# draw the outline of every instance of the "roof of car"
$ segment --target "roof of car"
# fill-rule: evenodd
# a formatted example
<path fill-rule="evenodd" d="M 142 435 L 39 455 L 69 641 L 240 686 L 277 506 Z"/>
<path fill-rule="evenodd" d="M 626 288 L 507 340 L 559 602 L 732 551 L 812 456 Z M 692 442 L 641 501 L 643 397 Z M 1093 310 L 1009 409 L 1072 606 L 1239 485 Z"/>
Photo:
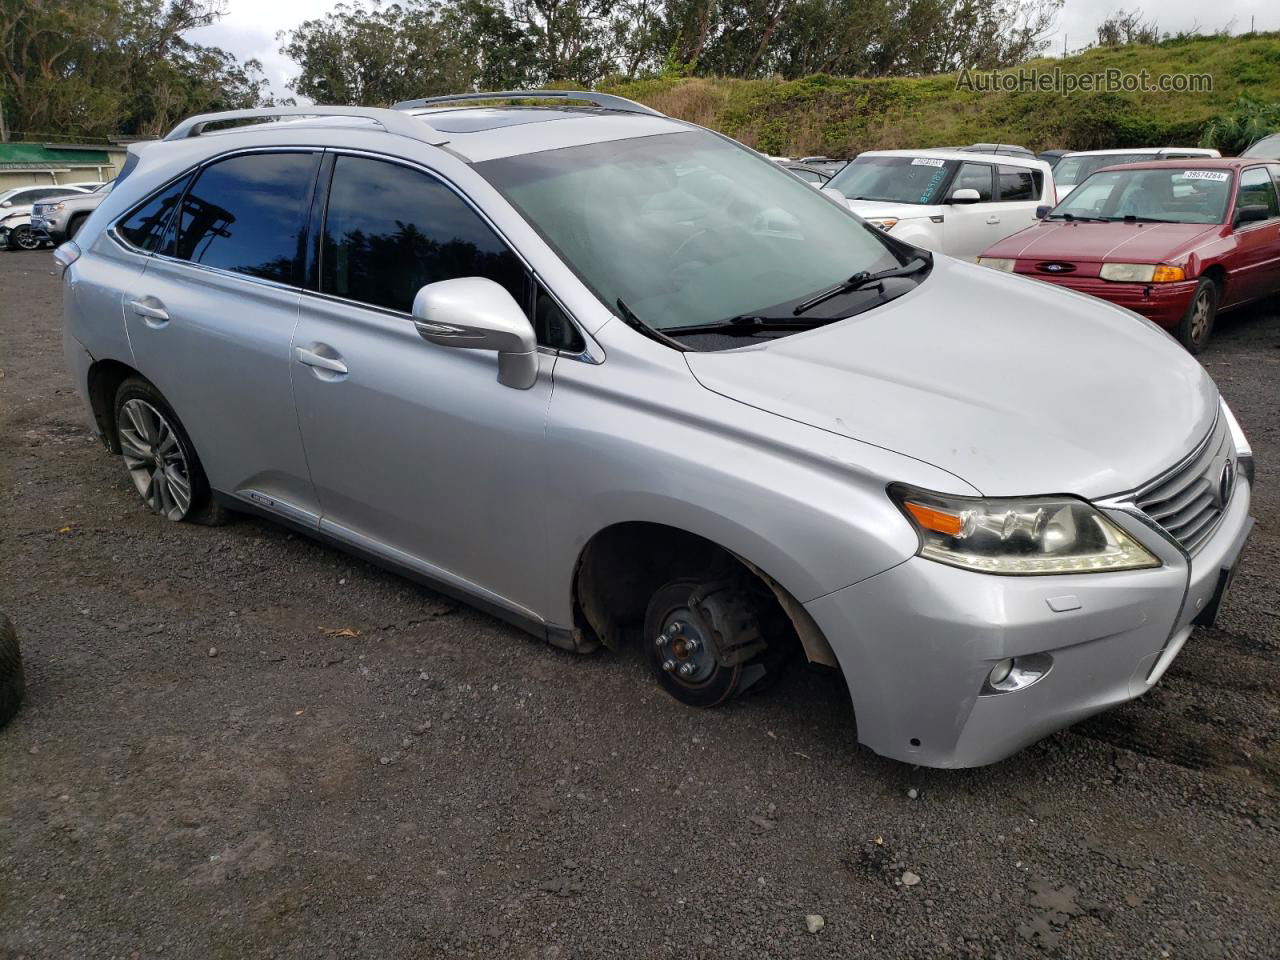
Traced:
<path fill-rule="evenodd" d="M 281 132 L 323 128 L 327 130 L 346 128 L 366 130 L 372 127 L 439 146 L 448 145 L 450 151 L 472 162 L 587 144 L 689 130 L 689 125 L 621 98 L 582 92 L 577 93 L 536 91 L 519 94 L 521 99 L 545 98 L 553 104 L 548 106 L 436 105 L 436 101 L 409 101 L 390 109 L 357 107 L 315 106 L 252 109 L 191 117 L 177 125 L 163 140 L 170 142 L 210 136 L 238 136 L 260 132 L 273 140 Z M 245 120 L 274 120 L 206 131 L 206 125 Z M 582 107 L 566 105 L 565 99 L 600 99 L 602 103 Z M 492 99 L 515 99 L 511 94 L 488 94 Z M 482 95 L 466 94 L 459 99 L 477 99 Z M 511 128 L 521 128 L 516 136 Z"/>
<path fill-rule="evenodd" d="M 1268 162 L 1259 158 L 1233 158 L 1190 157 L 1186 158 L 1162 159 L 1123 164 L 1115 164 L 1099 168 L 1095 173 L 1106 171 L 1156 169 L 1178 169 L 1191 167 L 1208 170 L 1237 170 L 1243 167 Z"/>
<path fill-rule="evenodd" d="M 1036 158 L 1017 155 L 1001 154 L 988 154 L 952 149 L 935 148 L 918 150 L 879 150 L 865 151 L 857 156 L 895 156 L 928 159 L 951 159 L 967 161 L 984 161 L 1006 165 L 1030 167 L 1036 169 L 1048 166 L 1045 162 Z"/>
<path fill-rule="evenodd" d="M 1066 156 L 1095 156 L 1118 155 L 1149 154 L 1156 155 L 1169 151 L 1175 151 L 1207 156 L 1211 155 L 1209 148 L 1173 146 L 1165 147 L 1150 147 L 1116 148 L 1068 152 Z"/>

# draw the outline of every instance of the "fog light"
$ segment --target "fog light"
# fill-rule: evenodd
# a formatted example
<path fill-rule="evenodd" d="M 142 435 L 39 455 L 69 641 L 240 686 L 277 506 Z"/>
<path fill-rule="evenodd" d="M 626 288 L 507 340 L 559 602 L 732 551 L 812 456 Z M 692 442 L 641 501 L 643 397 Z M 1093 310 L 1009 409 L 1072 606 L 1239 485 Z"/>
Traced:
<path fill-rule="evenodd" d="M 1013 658 L 1007 658 L 998 662 L 992 669 L 987 682 L 993 687 L 997 686 L 1007 679 L 1012 671 L 1014 663 Z"/>
<path fill-rule="evenodd" d="M 995 664 L 989 674 L 980 695 L 985 697 L 1022 690 L 1040 681 L 1051 669 L 1053 662 L 1052 654 L 1040 653 L 1003 659 Z"/>

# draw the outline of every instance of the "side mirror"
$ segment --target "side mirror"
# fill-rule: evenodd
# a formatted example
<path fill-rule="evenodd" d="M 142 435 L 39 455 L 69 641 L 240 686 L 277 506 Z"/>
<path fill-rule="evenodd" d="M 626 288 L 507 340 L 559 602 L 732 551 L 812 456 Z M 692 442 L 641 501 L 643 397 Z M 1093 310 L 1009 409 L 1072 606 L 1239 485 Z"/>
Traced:
<path fill-rule="evenodd" d="M 966 204 L 977 203 L 981 201 L 981 196 L 977 189 L 969 188 L 962 188 L 953 192 L 948 201 L 950 204 Z"/>
<path fill-rule="evenodd" d="M 424 285 L 416 294 L 412 309 L 416 329 L 423 339 L 440 346 L 467 349 L 492 350 L 498 353 L 498 383 L 518 389 L 529 389 L 536 382 L 538 367 L 536 340 L 533 328 L 525 313 L 506 289 L 488 278 L 464 277 Z"/>
<path fill-rule="evenodd" d="M 1052 208 L 1051 205 L 1044 204 L 1042 205 L 1038 205 L 1035 210 L 1035 218 L 1039 220 L 1045 219 L 1048 215 Z"/>
<path fill-rule="evenodd" d="M 847 206 L 847 198 L 841 191 L 836 188 L 828 186 L 821 187 L 821 192 L 842 204 Z"/>
<path fill-rule="evenodd" d="M 8 208 L 13 206 L 13 202 L 10 200 L 6 200 L 0 203 L 0 207 Z"/>
<path fill-rule="evenodd" d="M 1237 224 L 1263 221 L 1269 219 L 1271 215 L 1267 206 L 1262 204 L 1250 204 L 1239 207 L 1236 212 L 1235 220 Z"/>

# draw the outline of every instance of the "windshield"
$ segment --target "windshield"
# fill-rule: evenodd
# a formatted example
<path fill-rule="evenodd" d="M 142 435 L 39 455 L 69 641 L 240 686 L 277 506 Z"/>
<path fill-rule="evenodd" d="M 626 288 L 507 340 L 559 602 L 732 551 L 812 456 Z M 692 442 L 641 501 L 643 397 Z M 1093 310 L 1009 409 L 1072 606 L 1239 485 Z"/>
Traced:
<path fill-rule="evenodd" d="M 881 234 L 772 162 L 704 131 L 690 131 L 570 147 L 482 162 L 474 168 L 502 192 L 610 309 L 628 311 L 650 328 L 660 330 L 712 324 L 789 301 L 799 301 L 862 271 L 874 272 L 902 266 L 904 259 Z"/>
<path fill-rule="evenodd" d="M 1231 174 L 1225 170 L 1207 170 L 1191 168 L 1164 168 L 1111 171 L 1092 175 L 1058 204 L 1049 215 L 1050 219 L 1089 219 L 1122 220 L 1128 217 L 1149 221 L 1197 224 L 1217 224 L 1224 220 L 1229 199 Z"/>
<path fill-rule="evenodd" d="M 1280 135 L 1271 135 L 1260 140 L 1248 148 L 1241 156 L 1249 158 L 1259 158 L 1273 160 L 1280 160 Z"/>
<path fill-rule="evenodd" d="M 1150 154 L 1111 154 L 1109 155 L 1069 155 L 1061 159 L 1053 169 L 1056 183 L 1060 186 L 1074 186 L 1084 181 L 1094 172 L 1107 166 L 1144 162 L 1156 159 Z"/>
<path fill-rule="evenodd" d="M 828 182 L 827 186 L 837 189 L 847 198 L 911 204 L 929 204 L 938 202 L 944 186 L 961 161 L 918 157 L 888 156 L 864 156 L 853 160 Z"/>

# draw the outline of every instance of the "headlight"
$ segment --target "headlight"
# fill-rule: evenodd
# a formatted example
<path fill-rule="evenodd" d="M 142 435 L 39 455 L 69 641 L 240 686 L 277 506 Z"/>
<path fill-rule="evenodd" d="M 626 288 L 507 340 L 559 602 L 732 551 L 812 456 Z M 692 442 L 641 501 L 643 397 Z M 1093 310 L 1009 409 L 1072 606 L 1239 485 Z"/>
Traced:
<path fill-rule="evenodd" d="M 1162 264 L 1142 264 L 1104 263 L 1100 270 L 1100 277 L 1107 280 L 1123 282 L 1160 283 L 1181 281 L 1185 279 L 1185 271 L 1180 267 Z"/>
<path fill-rule="evenodd" d="M 1002 272 L 1011 273 L 1015 271 L 1016 259 L 978 257 L 976 262 L 980 265 L 984 265 Z"/>
<path fill-rule="evenodd" d="M 60 202 L 54 205 L 53 205 L 51 209 L 55 211 L 60 211 L 65 209 L 65 202 Z M 45 208 L 46 214 L 50 208 Z"/>
<path fill-rule="evenodd" d="M 866 218 L 866 222 L 878 227 L 886 232 L 891 230 L 899 221 L 898 218 L 893 218 Z"/>
<path fill-rule="evenodd" d="M 895 485 L 888 490 L 921 535 L 920 557 L 975 571 L 1008 575 L 1034 575 L 1101 572 L 1161 566 L 1157 558 L 1088 503 L 1068 497 L 1007 498 L 991 499 L 946 496 Z"/>

